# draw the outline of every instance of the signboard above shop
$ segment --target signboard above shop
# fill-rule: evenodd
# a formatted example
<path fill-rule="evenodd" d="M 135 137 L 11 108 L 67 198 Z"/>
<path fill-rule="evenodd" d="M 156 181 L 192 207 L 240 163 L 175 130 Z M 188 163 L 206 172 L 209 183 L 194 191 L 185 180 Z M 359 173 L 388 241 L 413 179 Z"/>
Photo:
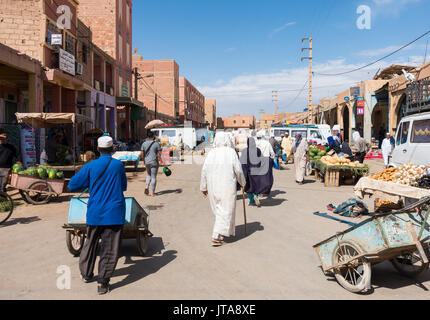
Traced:
<path fill-rule="evenodd" d="M 63 43 L 63 41 L 62 34 L 51 34 L 51 40 L 50 44 L 53 46 L 56 45 L 62 45 Z"/>
<path fill-rule="evenodd" d="M 360 96 L 360 87 L 351 87 L 350 90 L 350 96 L 355 97 L 353 98 L 358 98 L 356 97 Z"/>
<path fill-rule="evenodd" d="M 75 67 L 76 69 L 75 62 L 75 57 L 71 54 L 66 51 L 59 49 L 59 69 L 65 72 L 74 76 L 75 76 Z"/>
<path fill-rule="evenodd" d="M 365 101 L 363 100 L 358 100 L 357 103 L 357 107 L 361 107 L 364 108 L 365 106 Z"/>

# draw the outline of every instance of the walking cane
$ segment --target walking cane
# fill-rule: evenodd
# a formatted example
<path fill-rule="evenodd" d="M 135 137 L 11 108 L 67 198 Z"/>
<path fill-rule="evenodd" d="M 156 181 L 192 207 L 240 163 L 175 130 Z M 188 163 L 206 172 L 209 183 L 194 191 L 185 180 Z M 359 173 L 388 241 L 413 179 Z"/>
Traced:
<path fill-rule="evenodd" d="M 246 208 L 245 193 L 245 189 L 243 188 L 242 187 L 243 201 L 244 216 L 245 226 L 245 236 L 247 236 L 247 225 Z"/>

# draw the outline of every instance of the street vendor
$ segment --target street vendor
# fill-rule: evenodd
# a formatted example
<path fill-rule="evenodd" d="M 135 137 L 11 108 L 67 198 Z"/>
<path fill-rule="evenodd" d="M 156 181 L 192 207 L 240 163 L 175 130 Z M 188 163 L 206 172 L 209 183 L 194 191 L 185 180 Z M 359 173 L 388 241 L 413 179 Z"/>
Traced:
<path fill-rule="evenodd" d="M 113 139 L 108 136 L 103 136 L 98 139 L 98 150 L 102 156 L 99 159 L 91 162 L 83 167 L 71 180 L 69 184 L 69 190 L 74 191 L 89 188 L 90 196 L 88 203 L 86 226 L 88 226 L 86 239 L 80 257 L 79 265 L 82 278 L 84 282 L 88 283 L 92 281 L 94 276 L 94 268 L 97 256 L 98 247 L 100 247 L 100 254 L 98 280 L 98 294 L 105 294 L 109 292 L 109 282 L 115 270 L 118 261 L 122 230 L 125 223 L 126 204 L 123 192 L 127 191 L 127 179 L 124 167 L 121 161 L 112 158 L 113 148 Z M 101 238 L 101 246 L 97 245 Z"/>
<path fill-rule="evenodd" d="M 363 138 L 361 137 L 360 132 L 356 131 L 353 133 L 353 137 L 354 145 L 357 150 L 356 156 L 356 160 L 360 162 L 360 163 L 364 163 L 364 160 L 366 156 L 371 149 L 371 144 Z"/>
<path fill-rule="evenodd" d="M 48 164 L 49 162 L 51 164 L 56 163 L 57 159 L 58 139 L 58 138 L 57 134 L 53 131 L 49 133 L 46 150 L 48 158 Z"/>
<path fill-rule="evenodd" d="M 0 191 L 5 191 L 8 176 L 9 176 L 11 168 L 13 164 L 13 160 L 18 156 L 16 148 L 12 145 L 8 143 L 8 138 L 6 134 L 0 134 L 0 175 L 5 176 L 0 181 L 3 181 L 2 185 L 0 185 Z"/>

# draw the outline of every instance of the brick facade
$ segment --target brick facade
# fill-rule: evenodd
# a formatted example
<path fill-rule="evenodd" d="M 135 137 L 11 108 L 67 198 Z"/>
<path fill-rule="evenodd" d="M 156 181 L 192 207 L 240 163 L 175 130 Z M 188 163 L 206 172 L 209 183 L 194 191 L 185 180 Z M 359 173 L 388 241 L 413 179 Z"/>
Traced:
<path fill-rule="evenodd" d="M 181 77 L 179 83 L 180 94 L 179 101 L 180 106 L 179 109 L 180 117 L 181 121 L 192 121 L 193 127 L 197 128 L 201 128 L 203 123 L 205 123 L 205 97 L 185 78 Z"/>
<path fill-rule="evenodd" d="M 179 65 L 173 60 L 144 60 L 141 56 L 133 55 L 133 68 L 137 68 L 138 72 L 142 79 L 138 80 L 138 97 L 140 101 L 142 101 L 147 109 L 155 112 L 157 108 L 157 115 L 164 115 L 169 117 L 172 119 L 178 119 L 179 115 Z"/>

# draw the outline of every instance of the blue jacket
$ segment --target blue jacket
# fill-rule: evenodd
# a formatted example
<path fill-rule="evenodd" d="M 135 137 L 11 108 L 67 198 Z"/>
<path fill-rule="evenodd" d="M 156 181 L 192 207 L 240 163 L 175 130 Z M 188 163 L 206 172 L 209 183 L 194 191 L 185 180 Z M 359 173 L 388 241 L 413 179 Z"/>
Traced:
<path fill-rule="evenodd" d="M 103 155 L 97 160 L 95 160 L 86 165 L 73 177 L 69 183 L 69 188 L 72 192 L 89 188 L 90 194 L 87 213 L 87 225 L 92 226 L 100 226 L 125 225 L 125 200 L 123 192 L 127 190 L 127 179 L 122 162 L 113 158 L 108 168 L 93 190 L 93 185 L 102 173 L 111 159 L 111 155 Z"/>

